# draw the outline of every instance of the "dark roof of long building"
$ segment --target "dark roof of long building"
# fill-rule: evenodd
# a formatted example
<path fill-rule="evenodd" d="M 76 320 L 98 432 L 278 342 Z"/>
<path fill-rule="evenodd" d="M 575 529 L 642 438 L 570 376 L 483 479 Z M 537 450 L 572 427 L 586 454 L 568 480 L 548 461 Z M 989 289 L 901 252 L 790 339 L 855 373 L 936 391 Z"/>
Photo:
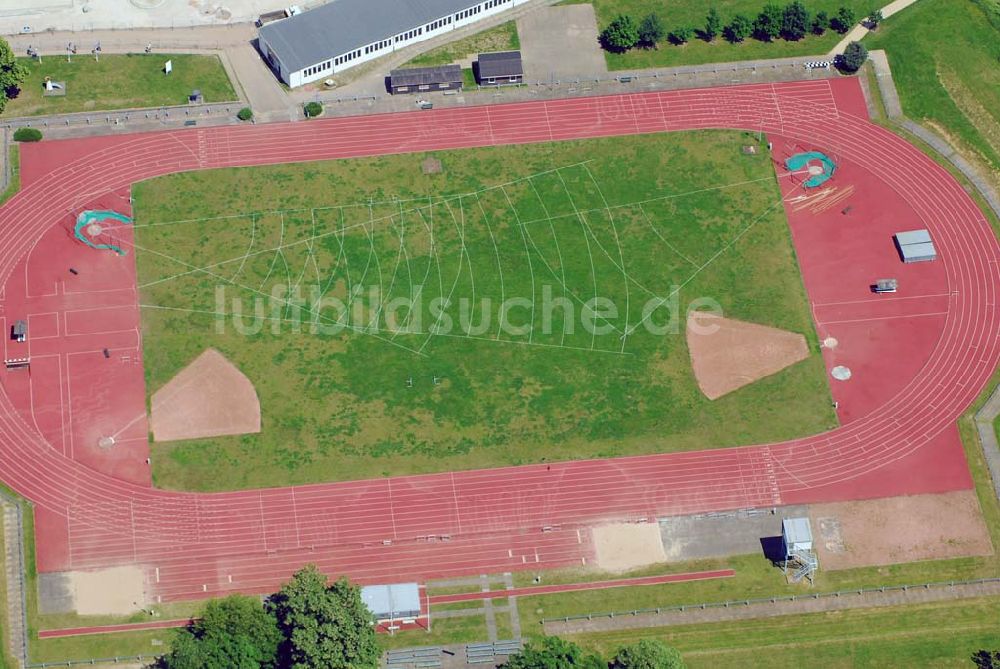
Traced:
<path fill-rule="evenodd" d="M 289 72 L 294 72 L 439 19 L 479 4 L 483 0 L 333 0 L 327 4 L 291 17 L 262 26 L 259 30 L 260 37 L 269 45 Z"/>
<path fill-rule="evenodd" d="M 479 73 L 480 78 L 487 78 L 506 77 L 523 75 L 523 69 L 520 51 L 507 51 L 503 52 L 482 53 L 478 55 Z"/>
<path fill-rule="evenodd" d="M 456 64 L 451 64 L 442 66 L 398 69 L 390 71 L 391 86 L 408 86 L 429 85 L 443 83 L 463 82 L 463 78 L 460 66 Z"/>

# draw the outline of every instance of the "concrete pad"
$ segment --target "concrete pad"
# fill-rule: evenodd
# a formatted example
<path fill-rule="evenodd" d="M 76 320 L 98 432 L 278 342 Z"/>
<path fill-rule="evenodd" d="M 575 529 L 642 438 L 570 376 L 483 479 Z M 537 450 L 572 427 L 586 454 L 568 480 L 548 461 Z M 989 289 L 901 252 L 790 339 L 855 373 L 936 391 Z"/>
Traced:
<path fill-rule="evenodd" d="M 38 574 L 38 608 L 40 614 L 50 614 L 71 613 L 75 611 L 73 590 L 71 581 L 68 574 L 64 572 Z"/>
<path fill-rule="evenodd" d="M 593 6 L 589 4 L 580 4 L 542 8 L 518 19 L 517 25 L 521 43 L 522 58 L 526 82 L 598 77 L 607 75 L 607 66 L 598 41 L 598 28 Z"/>
<path fill-rule="evenodd" d="M 779 508 L 773 515 L 769 510 L 743 511 L 662 518 L 659 523 L 665 553 L 669 562 L 681 562 L 690 560 L 748 554 L 764 554 L 765 548 L 762 540 L 781 536 L 781 518 L 806 516 L 807 509 L 803 506 L 788 506 Z"/>

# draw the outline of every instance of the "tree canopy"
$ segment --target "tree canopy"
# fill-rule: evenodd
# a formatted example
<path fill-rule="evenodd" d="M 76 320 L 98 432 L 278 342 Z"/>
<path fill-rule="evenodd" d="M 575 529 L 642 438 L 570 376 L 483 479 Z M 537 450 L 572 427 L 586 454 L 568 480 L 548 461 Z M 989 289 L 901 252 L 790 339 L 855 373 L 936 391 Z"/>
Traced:
<path fill-rule="evenodd" d="M 16 97 L 20 90 L 21 85 L 27 76 L 28 70 L 26 66 L 18 62 L 12 49 L 6 40 L 0 39 L 0 113 L 4 110 L 8 100 Z"/>
<path fill-rule="evenodd" d="M 639 40 L 644 45 L 652 47 L 662 40 L 665 34 L 665 29 L 661 20 L 657 14 L 653 13 L 648 15 L 643 19 L 638 28 Z"/>
<path fill-rule="evenodd" d="M 782 14 L 781 33 L 784 38 L 788 40 L 799 40 L 803 38 L 810 27 L 810 18 L 809 13 L 805 6 L 798 0 L 796 0 L 785 7 Z"/>
<path fill-rule="evenodd" d="M 283 635 L 283 640 L 279 648 L 279 659 L 281 666 L 293 669 L 364 669 L 377 667 L 380 654 L 371 614 L 361 600 L 360 589 L 342 578 L 332 584 L 315 566 L 309 565 L 294 574 L 293 578 L 267 600 L 266 610 L 274 616 Z"/>
<path fill-rule="evenodd" d="M 610 51 L 623 52 L 635 46 L 639 40 L 639 30 L 631 16 L 627 15 L 619 15 L 601 32 L 600 39 L 603 46 Z"/>
<path fill-rule="evenodd" d="M 843 70 L 847 72 L 856 72 L 866 62 L 868 55 L 867 48 L 859 42 L 853 41 L 848 44 L 844 52 L 838 59 L 838 66 Z"/>
<path fill-rule="evenodd" d="M 817 12 L 811 23 L 811 31 L 817 35 L 823 35 L 830 25 L 830 20 L 827 12 L 820 10 L 822 11 Z"/>
<path fill-rule="evenodd" d="M 671 31 L 670 36 L 670 40 L 676 44 L 683 44 L 688 42 L 693 34 L 693 30 L 691 27 L 682 25 Z"/>
<path fill-rule="evenodd" d="M 751 35 L 753 24 L 749 18 L 740 14 L 736 14 L 732 19 L 730 23 L 725 30 L 726 39 L 732 42 L 741 42 Z"/>
<path fill-rule="evenodd" d="M 722 20 L 717 10 L 714 7 L 710 8 L 706 17 L 706 21 L 704 31 L 705 38 L 710 41 L 716 38 L 722 31 Z"/>
<path fill-rule="evenodd" d="M 753 25 L 753 33 L 760 39 L 764 41 L 770 41 L 779 36 L 782 27 L 783 11 L 781 7 L 775 4 L 766 4 L 758 15 Z"/>
<path fill-rule="evenodd" d="M 509 657 L 506 663 L 502 664 L 500 669 L 607 669 L 607 664 L 598 655 L 587 653 L 575 644 L 557 637 L 546 637 L 539 643 L 531 642 L 520 652 Z"/>
<path fill-rule="evenodd" d="M 840 33 L 847 33 L 854 25 L 857 21 L 854 11 L 850 8 L 846 6 L 841 6 L 831 23 L 833 28 Z"/>
<path fill-rule="evenodd" d="M 616 653 L 610 664 L 610 669 L 684 669 L 684 663 L 679 652 L 675 649 L 658 640 L 650 639 L 644 639 L 635 643 L 624 646 Z"/>
<path fill-rule="evenodd" d="M 239 595 L 233 595 L 223 599 L 208 601 L 199 619 L 177 633 L 170 653 L 160 658 L 157 666 L 163 669 L 271 669 L 276 667 L 278 648 L 281 636 L 273 616 L 265 611 L 260 599 Z"/>

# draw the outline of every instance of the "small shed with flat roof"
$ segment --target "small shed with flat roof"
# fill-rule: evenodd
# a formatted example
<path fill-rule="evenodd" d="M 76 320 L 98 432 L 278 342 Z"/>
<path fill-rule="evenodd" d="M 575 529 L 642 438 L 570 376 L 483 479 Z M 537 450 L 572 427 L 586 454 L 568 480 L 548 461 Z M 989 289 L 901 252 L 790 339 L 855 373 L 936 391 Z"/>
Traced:
<path fill-rule="evenodd" d="M 505 51 L 479 54 L 477 62 L 477 77 L 480 84 L 508 84 L 521 83 L 523 79 L 523 65 L 520 51 Z"/>
<path fill-rule="evenodd" d="M 390 72 L 390 90 L 391 94 L 425 92 L 444 90 L 461 90 L 463 82 L 463 78 L 460 66 L 455 64 L 441 66 L 397 69 Z"/>
<path fill-rule="evenodd" d="M 900 232 L 895 234 L 895 242 L 900 256 L 904 263 L 911 263 L 932 261 L 937 259 L 936 249 L 929 233 L 926 229 Z"/>
<path fill-rule="evenodd" d="M 378 621 L 394 620 L 401 621 L 419 618 L 421 614 L 421 601 L 418 583 L 398 583 L 393 584 L 365 586 L 361 588 L 361 599 Z"/>

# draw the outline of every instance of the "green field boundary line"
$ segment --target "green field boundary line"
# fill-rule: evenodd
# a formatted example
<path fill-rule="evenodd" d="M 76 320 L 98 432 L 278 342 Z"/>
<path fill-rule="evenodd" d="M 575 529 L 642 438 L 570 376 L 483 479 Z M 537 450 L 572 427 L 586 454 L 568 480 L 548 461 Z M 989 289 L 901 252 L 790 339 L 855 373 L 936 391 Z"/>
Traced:
<path fill-rule="evenodd" d="M 675 605 L 639 609 L 605 612 L 598 612 L 540 619 L 541 625 L 607 618 L 635 617 L 641 615 L 687 612 L 712 609 L 742 609 L 758 605 L 773 605 L 784 602 L 797 602 L 862 596 L 868 594 L 884 594 L 894 592 L 905 592 L 936 589 L 988 585 L 996 585 L 1000 590 L 1000 577 L 966 580 L 956 580 L 862 588 L 796 595 L 788 595 Z M 969 594 L 969 596 L 981 596 L 981 594 Z"/>

